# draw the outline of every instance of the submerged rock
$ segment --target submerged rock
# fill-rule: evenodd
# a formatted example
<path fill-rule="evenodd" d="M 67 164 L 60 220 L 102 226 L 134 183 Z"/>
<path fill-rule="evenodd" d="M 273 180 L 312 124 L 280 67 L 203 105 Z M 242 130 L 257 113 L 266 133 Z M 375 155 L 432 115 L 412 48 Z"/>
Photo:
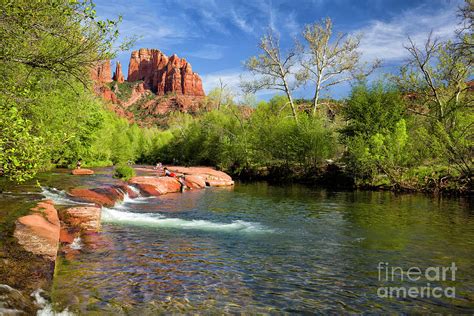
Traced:
<path fill-rule="evenodd" d="M 94 173 L 94 171 L 89 169 L 73 169 L 71 172 L 71 174 L 76 175 L 93 175 Z"/>

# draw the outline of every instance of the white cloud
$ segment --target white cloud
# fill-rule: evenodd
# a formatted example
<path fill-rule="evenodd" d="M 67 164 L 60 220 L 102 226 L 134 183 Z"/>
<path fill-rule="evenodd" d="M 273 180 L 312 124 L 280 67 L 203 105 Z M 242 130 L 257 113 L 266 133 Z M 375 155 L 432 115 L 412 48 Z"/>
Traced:
<path fill-rule="evenodd" d="M 429 34 L 430 30 L 433 30 L 433 35 L 442 39 L 446 39 L 454 35 L 454 31 L 457 27 L 456 10 L 456 6 L 450 6 L 445 8 L 441 8 L 434 14 L 427 14 L 423 8 L 416 8 L 406 12 L 399 16 L 393 17 L 390 21 L 386 22 L 376 20 L 372 21 L 366 26 L 352 33 L 363 33 L 360 47 L 364 60 L 373 60 L 377 58 L 387 61 L 400 61 L 407 57 L 407 52 L 403 45 L 407 44 L 409 35 L 417 44 L 422 44 Z"/>
<path fill-rule="evenodd" d="M 220 86 L 220 79 L 230 89 L 236 94 L 240 93 L 240 88 L 241 76 L 248 76 L 247 74 L 243 73 L 242 69 L 236 68 L 230 68 L 232 69 L 227 69 L 219 71 L 206 74 L 202 76 L 201 75 L 204 89 L 208 93 L 213 89 Z"/>
<path fill-rule="evenodd" d="M 238 14 L 233 8 L 231 11 L 232 19 L 234 23 L 238 28 L 247 33 L 253 33 L 254 31 L 254 27 L 248 22 L 246 20 L 243 16 L 245 15 L 241 14 Z"/>
<path fill-rule="evenodd" d="M 286 17 L 284 21 L 284 24 L 285 28 L 289 33 L 293 37 L 298 35 L 298 33 L 300 33 L 302 28 L 301 27 L 297 20 L 295 12 L 294 11 L 289 14 Z"/>

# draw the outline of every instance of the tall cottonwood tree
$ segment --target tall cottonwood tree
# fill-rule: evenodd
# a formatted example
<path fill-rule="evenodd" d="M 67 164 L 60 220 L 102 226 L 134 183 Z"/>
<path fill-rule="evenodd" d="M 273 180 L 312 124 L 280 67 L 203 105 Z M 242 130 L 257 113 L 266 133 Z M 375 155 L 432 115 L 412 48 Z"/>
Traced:
<path fill-rule="evenodd" d="M 245 68 L 256 76 L 254 80 L 243 82 L 242 87 L 247 92 L 255 92 L 264 89 L 271 89 L 283 91 L 288 98 L 288 102 L 291 108 L 294 120 L 298 123 L 298 118 L 295 104 L 292 95 L 293 90 L 297 87 L 297 81 L 293 80 L 295 74 L 294 70 L 297 59 L 297 54 L 295 46 L 291 48 L 282 55 L 279 38 L 270 29 L 267 34 L 262 37 L 259 44 L 259 47 L 262 53 L 257 56 L 253 56 L 245 62 Z"/>
<path fill-rule="evenodd" d="M 332 86 L 357 78 L 361 78 L 368 75 L 378 66 L 380 62 L 376 60 L 370 67 L 361 61 L 361 54 L 357 50 L 360 44 L 361 35 L 349 36 L 344 33 L 339 33 L 333 36 L 333 26 L 330 18 L 326 18 L 322 23 L 315 23 L 310 25 L 306 25 L 302 34 L 305 40 L 306 44 L 301 61 L 302 70 L 297 77 L 303 81 L 311 81 L 314 85 L 314 94 L 312 102 L 312 113 L 315 115 L 318 104 L 322 91 Z"/>
<path fill-rule="evenodd" d="M 455 40 L 439 41 L 431 33 L 422 45 L 418 45 L 409 37 L 409 43 L 405 47 L 410 55 L 409 62 L 402 67 L 401 76 L 396 79 L 402 92 L 410 93 L 414 98 L 407 109 L 427 119 L 428 125 L 423 138 L 427 140 L 427 148 L 432 148 L 437 159 L 444 159 L 469 180 L 473 173 L 474 137 L 474 99 L 468 82 L 473 73 L 472 28 L 467 28 L 461 32 L 457 32 Z M 466 24 L 471 23 L 473 6 L 467 1 L 465 6 L 461 10 Z"/>

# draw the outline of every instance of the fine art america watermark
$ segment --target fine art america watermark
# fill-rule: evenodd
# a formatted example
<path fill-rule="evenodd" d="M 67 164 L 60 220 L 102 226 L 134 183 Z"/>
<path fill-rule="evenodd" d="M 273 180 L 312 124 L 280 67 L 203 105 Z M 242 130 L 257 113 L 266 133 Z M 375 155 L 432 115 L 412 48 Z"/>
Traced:
<path fill-rule="evenodd" d="M 450 266 L 434 266 L 423 269 L 415 266 L 405 269 L 398 266 L 392 266 L 387 262 L 379 262 L 377 267 L 378 273 L 378 281 L 388 285 L 377 288 L 377 295 L 382 298 L 439 298 L 443 297 L 450 298 L 455 298 L 455 286 L 447 287 L 438 286 L 439 282 L 450 281 L 455 281 L 457 268 L 453 261 Z M 390 283 L 398 283 L 400 282 L 417 282 L 416 286 L 391 286 Z M 422 286 L 417 285 L 422 283 Z"/>

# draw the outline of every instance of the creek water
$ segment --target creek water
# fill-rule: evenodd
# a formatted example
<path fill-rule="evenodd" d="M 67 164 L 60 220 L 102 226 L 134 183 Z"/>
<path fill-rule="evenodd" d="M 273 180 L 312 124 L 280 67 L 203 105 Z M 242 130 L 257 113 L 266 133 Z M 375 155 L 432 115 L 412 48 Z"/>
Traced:
<path fill-rule="evenodd" d="M 238 184 L 232 189 L 210 188 L 154 198 L 127 199 L 114 207 L 103 209 L 101 234 L 91 237 L 93 242 L 83 244 L 81 240 L 75 240 L 75 247 L 82 252 L 73 258 L 60 257 L 51 293 L 52 309 L 79 313 L 153 314 L 158 312 L 205 313 L 228 313 L 331 312 L 342 313 L 377 312 L 441 312 L 474 313 L 474 215 L 472 200 L 466 198 L 444 199 L 417 194 L 398 195 L 388 192 L 333 192 L 296 185 L 274 186 L 264 183 Z M 455 290 L 455 297 L 425 297 L 383 297 L 385 287 L 418 288 L 427 287 Z M 44 181 L 50 186 L 41 193 L 61 204 L 71 203 L 60 190 L 78 184 L 65 181 L 66 174 Z M 416 266 L 423 272 L 432 267 L 432 278 L 436 267 L 450 267 L 454 263 L 456 267 L 455 277 L 449 272 L 444 280 L 429 278 L 424 273 L 417 281 L 400 272 Z M 106 172 L 93 177 L 69 180 L 101 183 L 109 180 Z M 385 278 L 386 268 L 398 267 L 393 280 Z M 57 191 L 51 188 L 59 177 L 62 183 L 56 183 Z"/>

